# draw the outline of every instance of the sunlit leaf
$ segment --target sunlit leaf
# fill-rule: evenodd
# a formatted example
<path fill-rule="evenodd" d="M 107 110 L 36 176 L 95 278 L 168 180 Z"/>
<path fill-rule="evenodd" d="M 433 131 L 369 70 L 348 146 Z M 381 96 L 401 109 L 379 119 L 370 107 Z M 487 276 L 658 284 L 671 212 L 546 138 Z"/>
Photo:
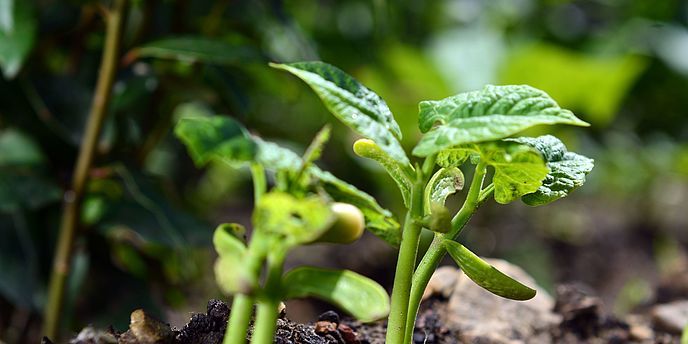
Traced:
<path fill-rule="evenodd" d="M 147 57 L 176 60 L 190 62 L 199 62 L 228 65 L 246 62 L 263 60 L 259 53 L 254 49 L 245 45 L 232 44 L 218 39 L 203 37 L 177 37 L 165 38 L 152 42 L 146 44 L 133 50 L 126 59 L 131 60 L 142 57 Z"/>
<path fill-rule="evenodd" d="M 415 173 L 412 166 L 409 164 L 402 164 L 393 159 L 373 141 L 368 139 L 360 139 L 355 142 L 353 147 L 356 154 L 362 157 L 374 160 L 380 164 L 392 178 L 395 181 L 401 192 L 405 205 L 409 206 L 412 184 L 415 177 Z"/>
<path fill-rule="evenodd" d="M 535 192 L 524 195 L 522 199 L 526 204 L 535 206 L 547 204 L 565 196 L 578 187 L 584 184 L 586 179 L 586 175 L 591 172 L 594 166 L 594 160 L 572 152 L 568 152 L 566 147 L 560 140 L 553 136 L 549 135 L 534 138 L 522 137 L 509 140 L 529 145 L 540 151 L 545 160 L 550 171 L 546 176 L 542 184 Z"/>
<path fill-rule="evenodd" d="M 283 277 L 284 299 L 308 297 L 316 297 L 336 305 L 359 320 L 369 322 L 384 318 L 389 312 L 390 307 L 388 295 L 380 285 L 368 278 L 348 270 L 339 271 L 308 267 L 301 267 L 290 271 Z"/>
<path fill-rule="evenodd" d="M 524 85 L 497 86 L 489 85 L 481 90 L 463 93 L 437 101 L 424 101 L 420 103 L 419 126 L 424 135 L 413 151 L 414 155 L 424 157 L 461 144 L 474 143 L 503 139 L 536 125 L 551 124 L 566 124 L 584 126 L 589 124 L 580 120 L 570 111 L 562 108 L 543 91 Z"/>
<path fill-rule="evenodd" d="M 252 161 L 256 153 L 256 145 L 244 127 L 234 120 L 228 117 L 214 116 L 209 117 L 185 117 L 179 120 L 175 128 L 175 133 L 177 137 L 185 143 L 193 160 L 198 166 L 202 166 L 208 163 L 211 159 L 216 158 L 231 163 L 238 163 Z"/>
<path fill-rule="evenodd" d="M 355 131 L 360 134 L 374 141 L 392 158 L 402 164 L 408 164 L 409 160 L 399 142 L 401 135 L 400 129 L 391 112 L 382 98 L 347 74 L 334 66 L 321 62 L 300 62 L 288 64 L 271 64 L 272 67 L 285 70 L 295 75 L 304 81 L 315 91 L 332 114 Z"/>
<path fill-rule="evenodd" d="M 508 203 L 522 196 L 536 191 L 542 184 L 543 180 L 549 171 L 539 151 L 528 145 L 510 141 L 499 141 L 476 144 L 469 144 L 443 151 L 438 154 L 438 159 L 440 166 L 458 166 L 471 156 L 482 161 L 494 168 L 493 182 L 495 189 L 494 197 L 497 202 L 504 204 Z"/>
<path fill-rule="evenodd" d="M 493 266 L 486 262 L 462 245 L 454 241 L 447 240 L 443 243 L 450 255 L 466 275 L 478 285 L 496 295 L 515 300 L 527 300 L 535 297 L 536 291 L 524 285 L 501 272 Z"/>
<path fill-rule="evenodd" d="M 304 198 L 297 198 L 285 193 L 273 191 L 264 195 L 257 204 L 254 211 L 253 220 L 255 230 L 281 237 L 285 246 L 289 246 L 311 242 L 318 238 L 329 226 L 334 219 L 327 201 L 317 196 L 311 196 Z"/>
<path fill-rule="evenodd" d="M 6 78 L 11 79 L 15 77 L 20 70 L 26 59 L 34 44 L 37 31 L 37 23 L 31 8 L 31 1 L 13 1 L 13 4 L 5 3 L 2 9 L 8 7 L 12 9 L 12 13 L 0 13 L 0 19 L 6 30 L 0 30 L 0 68 Z"/>

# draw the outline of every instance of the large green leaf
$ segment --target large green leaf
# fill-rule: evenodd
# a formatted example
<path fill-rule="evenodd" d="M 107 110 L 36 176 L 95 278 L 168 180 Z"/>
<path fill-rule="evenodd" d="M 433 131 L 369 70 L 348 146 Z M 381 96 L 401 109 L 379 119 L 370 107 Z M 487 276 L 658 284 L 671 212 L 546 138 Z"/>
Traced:
<path fill-rule="evenodd" d="M 274 191 L 264 195 L 257 204 L 253 216 L 253 222 L 255 230 L 282 238 L 282 244 L 288 247 L 314 241 L 332 224 L 334 218 L 327 201 L 320 196 L 311 196 L 304 198 L 297 198 L 285 193 Z"/>
<path fill-rule="evenodd" d="M 486 262 L 462 245 L 454 241 L 449 240 L 445 240 L 444 244 L 451 257 L 452 257 L 466 275 L 478 285 L 496 295 L 515 300 L 527 300 L 535 297 L 536 291 L 524 285 L 501 272 L 493 266 Z"/>
<path fill-rule="evenodd" d="M 516 138 L 510 140 L 529 145 L 540 151 L 545 160 L 550 171 L 545 178 L 542 184 L 535 192 L 524 195 L 522 199 L 526 204 L 535 206 L 547 204 L 565 196 L 578 187 L 584 184 L 586 176 L 594 168 L 594 160 L 572 152 L 568 152 L 566 146 L 556 137 L 550 135 L 546 135 L 535 138 L 525 137 Z"/>
<path fill-rule="evenodd" d="M 14 27 L 14 12 L 15 0 L 0 0 L 0 32 L 11 32 Z"/>
<path fill-rule="evenodd" d="M 256 145 L 244 127 L 234 120 L 228 117 L 213 116 L 209 117 L 197 117 L 185 117 L 180 120 L 175 128 L 175 133 L 179 139 L 185 143 L 193 160 L 198 166 L 202 166 L 206 164 L 211 160 L 215 158 L 226 161 L 230 163 L 239 163 L 252 161 L 256 153 Z"/>
<path fill-rule="evenodd" d="M 375 93 L 341 70 L 331 65 L 321 62 L 300 62 L 288 64 L 269 64 L 275 68 L 282 69 L 291 73 L 302 79 L 315 91 L 332 114 L 355 131 L 360 134 L 376 142 L 393 159 L 402 164 L 408 164 L 409 161 L 399 141 L 402 135 L 398 125 L 383 99 Z"/>
<path fill-rule="evenodd" d="M 390 312 L 389 296 L 381 286 L 369 278 L 348 270 L 339 271 L 310 267 L 301 267 L 290 271 L 283 277 L 284 299 L 308 297 L 316 297 L 336 305 L 359 320 L 369 322 L 384 318 Z"/>
<path fill-rule="evenodd" d="M 537 191 L 549 171 L 540 152 L 534 148 L 528 145 L 510 141 L 498 141 L 476 144 L 467 144 L 443 151 L 438 154 L 438 163 L 442 166 L 460 166 L 467 158 L 479 159 L 494 168 L 493 182 L 495 189 L 495 200 L 502 204 L 508 203 L 522 196 Z"/>
<path fill-rule="evenodd" d="M 313 167 L 310 171 L 314 177 L 319 180 L 323 188 L 335 201 L 347 203 L 354 205 L 360 209 L 364 215 L 366 223 L 366 228 L 375 235 L 393 246 L 399 246 L 401 239 L 400 225 L 394 218 L 392 214 L 389 210 L 382 208 L 372 196 L 343 181 L 326 171 Z"/>
<path fill-rule="evenodd" d="M 199 62 L 228 65 L 251 61 L 264 60 L 256 50 L 244 45 L 231 44 L 221 40 L 204 37 L 172 37 L 170 38 L 165 38 L 152 42 L 146 44 L 133 50 L 127 58 L 132 59 L 140 57 L 150 57 L 164 59 L 170 59 L 191 62 Z"/>
<path fill-rule="evenodd" d="M 463 144 L 499 140 L 515 134 L 533 126 L 547 124 L 565 124 L 587 126 L 586 122 L 580 120 L 570 111 L 562 108 L 543 91 L 524 85 L 495 86 L 489 85 L 481 90 L 463 93 L 437 101 L 424 101 L 419 104 L 419 126 L 422 132 L 426 133 L 414 149 L 413 154 L 422 157 L 436 153 L 444 149 Z"/>
<path fill-rule="evenodd" d="M 227 226 L 221 225 L 215 231 L 213 238 L 213 244 L 219 256 L 214 265 L 215 278 L 222 291 L 228 294 L 233 294 L 247 290 L 246 285 L 242 285 L 242 268 L 244 261 L 246 250 L 244 243 L 228 230 Z"/>
<path fill-rule="evenodd" d="M 7 8 L 11 8 L 12 13 L 4 13 L 0 14 L 4 30 L 0 29 L 0 68 L 6 78 L 10 79 L 16 76 L 32 48 L 34 44 L 37 30 L 37 23 L 31 8 L 31 1 L 14 1 L 12 4 L 6 3 L 2 5 Z"/>
<path fill-rule="evenodd" d="M 362 157 L 377 161 L 386 171 L 396 183 L 399 188 L 403 198 L 404 204 L 408 207 L 410 202 L 410 198 L 412 185 L 415 178 L 415 172 L 413 168 L 410 164 L 402 164 L 393 159 L 373 141 L 368 139 L 360 139 L 355 142 L 353 147 L 356 154 Z"/>

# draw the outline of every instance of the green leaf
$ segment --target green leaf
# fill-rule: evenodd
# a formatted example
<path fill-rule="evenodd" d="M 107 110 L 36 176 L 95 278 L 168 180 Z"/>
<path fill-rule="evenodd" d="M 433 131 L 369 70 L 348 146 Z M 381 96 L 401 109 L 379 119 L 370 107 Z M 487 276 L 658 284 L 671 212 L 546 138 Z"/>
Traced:
<path fill-rule="evenodd" d="M 213 159 L 219 159 L 233 164 L 238 163 L 248 162 L 253 160 L 257 150 L 255 142 L 251 139 L 249 134 L 243 126 L 229 117 L 213 116 L 209 117 L 187 117 L 180 119 L 175 128 L 175 133 L 177 137 L 185 143 L 192 158 L 197 166 L 203 166 Z"/>
<path fill-rule="evenodd" d="M 491 265 L 480 258 L 461 244 L 450 240 L 445 240 L 444 243 L 446 249 L 465 274 L 478 285 L 496 295 L 515 300 L 527 300 L 535 297 L 536 291 L 524 285 L 501 272 Z"/>
<path fill-rule="evenodd" d="M 495 168 L 495 172 L 492 181 L 495 187 L 495 199 L 498 203 L 506 204 L 526 194 L 536 191 L 542 184 L 543 179 L 547 176 L 549 170 L 539 152 L 531 147 L 526 145 L 503 142 L 498 142 L 479 145 L 480 154 L 482 159 L 489 165 Z"/>
<path fill-rule="evenodd" d="M 372 196 L 343 181 L 326 171 L 314 167 L 309 171 L 313 176 L 319 180 L 323 188 L 335 201 L 347 203 L 351 204 L 357 207 L 363 212 L 366 223 L 366 228 L 375 235 L 393 246 L 398 247 L 401 240 L 401 235 L 400 226 L 389 210 L 382 208 Z"/>
<path fill-rule="evenodd" d="M 481 90 L 463 93 L 437 101 L 424 101 L 419 104 L 419 126 L 422 132 L 426 133 L 414 149 L 413 154 L 422 157 L 427 156 L 458 145 L 503 139 L 536 125 L 566 124 L 582 126 L 590 125 L 579 119 L 570 111 L 562 108 L 543 91 L 524 85 L 497 86 L 489 85 Z"/>
<path fill-rule="evenodd" d="M 253 220 L 255 230 L 264 233 L 283 238 L 283 243 L 287 247 L 314 241 L 331 225 L 334 219 L 328 203 L 324 198 L 314 196 L 298 199 L 288 194 L 280 192 L 270 192 L 261 197 L 254 211 Z"/>
<path fill-rule="evenodd" d="M 12 129 L 7 129 L 0 132 L 0 156 L 0 166 L 33 166 L 42 164 L 45 160 L 45 157 L 38 146 L 31 137 L 19 131 Z"/>
<path fill-rule="evenodd" d="M 0 0 L 0 33 L 4 33 L 11 32 L 14 27 L 14 12 L 15 0 Z"/>
<path fill-rule="evenodd" d="M 402 135 L 398 125 L 391 112 L 382 98 L 350 76 L 334 66 L 321 62 L 300 62 L 288 64 L 270 64 L 272 67 L 290 72 L 303 80 L 315 91 L 332 114 L 359 134 L 376 142 L 393 159 L 402 164 L 409 164 L 409 161 L 399 141 Z"/>
<path fill-rule="evenodd" d="M 443 167 L 432 176 L 427 185 L 424 192 L 425 200 L 424 205 L 426 214 L 431 212 L 431 204 L 436 203 L 443 206 L 447 197 L 450 195 L 455 193 L 463 188 L 465 180 L 462 171 L 456 167 Z"/>
<path fill-rule="evenodd" d="M 216 229 L 213 236 L 213 244 L 219 256 L 214 265 L 215 278 L 221 290 L 228 294 L 233 294 L 249 290 L 249 284 L 240 276 L 243 276 L 243 267 L 247 250 L 244 244 L 229 227 L 223 224 Z"/>
<path fill-rule="evenodd" d="M 172 37 L 158 40 L 146 44 L 133 50 L 126 59 L 131 60 L 142 57 L 149 57 L 163 59 L 169 59 L 190 62 L 199 62 L 216 64 L 229 65 L 251 61 L 258 61 L 263 59 L 256 50 L 244 45 L 231 44 L 221 40 L 203 37 Z"/>
<path fill-rule="evenodd" d="M 585 183 L 586 175 L 591 172 L 594 166 L 594 160 L 572 152 L 568 152 L 566 146 L 556 137 L 550 135 L 546 135 L 535 138 L 523 137 L 509 140 L 529 145 L 540 151 L 545 160 L 550 171 L 546 176 L 542 184 L 535 192 L 527 194 L 522 197 L 523 202 L 533 206 L 544 205 L 566 196 L 572 191 Z"/>
<path fill-rule="evenodd" d="M 357 319 L 364 322 L 371 322 L 385 317 L 389 313 L 390 307 L 388 295 L 380 285 L 368 278 L 354 272 L 346 270 L 340 271 L 309 267 L 300 267 L 290 271 L 284 276 L 282 285 L 284 286 L 285 299 L 309 297 L 316 297 L 336 305 Z"/>
<path fill-rule="evenodd" d="M 379 163 L 394 180 L 399 188 L 403 198 L 404 203 L 408 208 L 410 201 L 410 197 L 413 181 L 415 177 L 415 172 L 413 168 L 410 164 L 402 164 L 393 159 L 373 141 L 368 139 L 359 139 L 354 144 L 353 148 L 355 153 L 360 156 L 366 158 L 371 159 Z"/>
<path fill-rule="evenodd" d="M 469 144 L 439 152 L 437 161 L 440 166 L 458 166 L 471 156 L 482 161 L 494 168 L 495 172 L 492 181 L 495 188 L 495 200 L 502 204 L 508 203 L 522 196 L 537 191 L 549 171 L 540 152 L 531 146 L 511 141 L 498 141 L 478 144 Z"/>
<path fill-rule="evenodd" d="M 316 135 L 305 152 L 303 157 L 304 165 L 307 165 L 319 159 L 322 153 L 324 146 L 329 140 L 331 132 L 331 128 L 329 125 L 325 125 Z"/>
<path fill-rule="evenodd" d="M 3 14 L 0 10 L 0 19 L 6 30 L 0 30 L 0 70 L 1 68 L 6 79 L 10 79 L 14 78 L 20 70 L 34 44 L 37 31 L 37 23 L 30 5 L 31 1 L 16 1 L 12 4 L 5 3 L 4 6 L 12 8 L 12 12 Z"/>
<path fill-rule="evenodd" d="M 28 209 L 35 209 L 59 201 L 62 197 L 62 189 L 51 180 L 39 173 L 34 168 L 14 167 L 0 167 L 0 212 L 12 212 L 23 208 Z"/>

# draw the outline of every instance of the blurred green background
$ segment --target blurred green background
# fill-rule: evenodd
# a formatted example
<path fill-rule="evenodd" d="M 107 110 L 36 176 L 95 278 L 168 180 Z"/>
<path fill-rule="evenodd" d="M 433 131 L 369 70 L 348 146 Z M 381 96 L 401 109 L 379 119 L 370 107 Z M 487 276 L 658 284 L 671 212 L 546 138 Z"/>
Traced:
<path fill-rule="evenodd" d="M 185 323 L 190 313 L 203 311 L 206 300 L 221 297 L 213 282 L 211 237 L 215 225 L 224 222 L 250 223 L 252 194 L 248 172 L 217 163 L 199 171 L 170 131 L 178 117 L 189 111 L 209 111 L 234 117 L 256 133 L 301 152 L 324 123 L 333 123 L 333 134 L 320 165 L 374 195 L 386 208 L 401 210 L 401 201 L 392 181 L 382 171 L 352 154 L 353 134 L 330 116 L 315 95 L 295 78 L 268 68 L 267 61 L 323 60 L 344 69 L 387 100 L 405 134 L 403 143 L 409 151 L 418 138 L 417 104 L 420 100 L 439 99 L 488 84 L 528 84 L 542 89 L 593 127 L 554 129 L 571 149 L 597 160 L 587 184 L 571 196 L 544 208 L 488 203 L 472 221 L 464 238 L 479 255 L 502 257 L 522 266 L 550 291 L 556 283 L 575 280 L 591 285 L 617 314 L 665 297 L 667 281 L 687 270 L 688 229 L 688 1 L 612 0 L 501 0 L 309 1 L 131 0 L 108 118 L 102 131 L 81 214 L 81 226 L 69 282 L 64 327 L 71 334 L 87 324 L 125 329 L 132 310 L 142 307 L 177 326 Z M 61 201 L 70 181 L 92 97 L 104 40 L 103 8 L 109 1 L 63 0 L 0 0 L 0 303 L 0 342 L 38 342 L 48 279 L 61 215 Z M 396 252 L 370 235 L 350 247 L 314 246 L 298 250 L 288 262 L 346 267 L 367 274 L 390 288 Z M 324 306 L 320 304 L 297 301 L 288 304 L 288 315 L 308 322 Z"/>

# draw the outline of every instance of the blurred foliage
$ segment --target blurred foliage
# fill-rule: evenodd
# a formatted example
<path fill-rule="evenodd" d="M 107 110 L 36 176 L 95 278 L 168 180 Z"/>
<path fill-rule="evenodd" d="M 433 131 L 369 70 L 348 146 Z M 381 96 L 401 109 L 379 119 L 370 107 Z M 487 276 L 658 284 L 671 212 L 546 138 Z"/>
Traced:
<path fill-rule="evenodd" d="M 574 277 L 594 284 L 595 278 L 576 274 L 575 265 L 559 255 L 587 247 L 592 240 L 603 240 L 606 228 L 623 227 L 629 233 L 643 232 L 642 240 L 674 242 L 656 258 L 650 246 L 648 258 L 668 262 L 667 252 L 685 252 L 688 194 L 688 1 L 519 0 L 337 1 L 289 1 L 132 0 L 110 112 L 102 133 L 82 215 L 82 228 L 70 291 L 74 301 L 65 326 L 73 330 L 86 323 L 122 325 L 132 308 L 147 307 L 162 316 L 169 308 L 195 308 L 217 293 L 209 279 L 212 259 L 209 246 L 213 225 L 237 218 L 247 225 L 250 189 L 246 171 L 214 163 L 199 173 L 169 130 L 177 120 L 176 108 L 191 105 L 231 116 L 261 135 L 302 153 L 314 133 L 330 120 L 316 97 L 289 76 L 270 69 L 265 63 L 320 59 L 341 67 L 386 99 L 404 132 L 417 132 L 417 105 L 420 100 L 444 98 L 458 92 L 481 88 L 484 84 L 525 83 L 541 88 L 593 126 L 591 132 L 562 127 L 557 134 L 574 150 L 596 159 L 597 167 L 580 193 L 526 219 L 519 206 L 508 207 L 514 214 L 505 223 L 491 218 L 489 206 L 474 225 L 491 228 L 468 238 L 476 243 L 476 254 L 508 256 L 546 283 Z M 34 331 L 37 315 L 27 322 L 16 321 L 23 313 L 38 314 L 43 304 L 63 194 L 69 184 L 90 103 L 104 37 L 101 8 L 108 0 L 29 1 L 0 0 L 0 272 L 0 333 L 9 333 L 5 341 L 37 341 Z M 384 207 L 396 209 L 402 202 L 383 173 L 350 152 L 355 137 L 336 123 L 321 163 L 336 175 L 377 196 Z M 638 273 L 619 277 L 629 282 L 617 309 L 626 310 L 639 293 Z M 406 148 L 418 138 L 408 134 L 401 144 Z M 519 242 L 511 250 L 500 242 Z"/>

